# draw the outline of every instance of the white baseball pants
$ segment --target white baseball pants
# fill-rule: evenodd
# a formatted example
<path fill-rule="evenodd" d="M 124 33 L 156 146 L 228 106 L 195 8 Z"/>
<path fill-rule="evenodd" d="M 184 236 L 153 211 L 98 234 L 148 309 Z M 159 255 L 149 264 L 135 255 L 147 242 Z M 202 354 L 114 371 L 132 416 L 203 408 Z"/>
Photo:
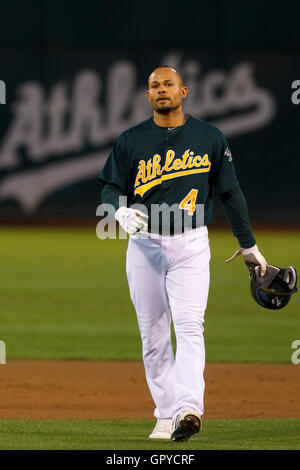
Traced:
<path fill-rule="evenodd" d="M 203 334 L 204 313 L 206 308 L 209 288 L 209 270 L 210 252 L 207 226 L 190 230 L 182 234 L 173 236 L 162 236 L 148 233 L 148 238 L 130 238 L 128 243 L 126 269 L 131 298 L 135 308 L 142 339 L 143 358 L 147 383 L 156 407 L 154 413 L 155 418 L 173 418 L 184 409 L 194 410 L 202 416 L 204 411 L 203 399 L 205 386 L 204 382 L 205 350 Z M 176 355 L 175 360 L 171 340 L 171 313 L 176 337 Z"/>

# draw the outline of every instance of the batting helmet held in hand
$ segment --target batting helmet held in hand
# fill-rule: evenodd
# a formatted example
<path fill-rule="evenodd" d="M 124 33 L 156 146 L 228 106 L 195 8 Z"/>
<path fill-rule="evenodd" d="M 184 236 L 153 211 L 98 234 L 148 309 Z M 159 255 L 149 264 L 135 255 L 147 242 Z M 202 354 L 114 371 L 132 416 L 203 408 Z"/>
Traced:
<path fill-rule="evenodd" d="M 265 276 L 260 276 L 260 267 L 256 266 L 252 273 L 251 280 L 251 293 L 256 302 L 263 307 L 270 309 L 280 309 L 286 306 L 290 300 L 291 294 L 298 292 L 298 289 L 296 285 L 297 281 L 297 273 L 295 268 L 291 266 L 287 268 L 281 268 L 274 266 L 267 265 Z"/>

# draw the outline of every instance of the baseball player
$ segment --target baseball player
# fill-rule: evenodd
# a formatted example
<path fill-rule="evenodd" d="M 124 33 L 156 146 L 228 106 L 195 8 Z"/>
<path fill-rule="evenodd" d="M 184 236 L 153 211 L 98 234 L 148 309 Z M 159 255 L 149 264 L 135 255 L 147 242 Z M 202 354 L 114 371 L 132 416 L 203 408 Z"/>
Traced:
<path fill-rule="evenodd" d="M 208 296 L 210 251 L 207 226 L 211 220 L 214 195 L 218 192 L 233 232 L 241 248 L 227 261 L 242 255 L 250 273 L 254 265 L 259 265 L 261 274 L 266 270 L 266 261 L 257 248 L 250 224 L 246 202 L 237 179 L 230 150 L 225 138 L 217 128 L 184 113 L 182 105 L 188 91 L 179 72 L 168 66 L 162 66 L 155 69 L 149 77 L 147 96 L 153 110 L 153 116 L 121 134 L 115 143 L 100 176 L 102 203 L 112 204 L 115 208 L 115 218 L 129 235 L 126 266 L 130 295 L 136 311 L 142 341 L 143 359 L 147 383 L 155 404 L 156 425 L 149 437 L 177 441 L 186 441 L 201 430 L 203 412 L 205 351 L 203 333 L 204 316 Z M 164 220 L 154 220 L 151 209 L 163 204 L 177 209 L 182 216 L 183 226 L 178 231 L 178 215 L 169 222 L 169 232 L 165 233 Z M 171 340 L 171 318 L 174 325 L 176 340 L 176 354 L 174 358 Z M 202 221 L 197 218 L 197 207 L 203 207 Z M 127 207 L 119 202 L 127 196 Z M 143 205 L 143 210 L 137 209 L 137 204 Z"/>

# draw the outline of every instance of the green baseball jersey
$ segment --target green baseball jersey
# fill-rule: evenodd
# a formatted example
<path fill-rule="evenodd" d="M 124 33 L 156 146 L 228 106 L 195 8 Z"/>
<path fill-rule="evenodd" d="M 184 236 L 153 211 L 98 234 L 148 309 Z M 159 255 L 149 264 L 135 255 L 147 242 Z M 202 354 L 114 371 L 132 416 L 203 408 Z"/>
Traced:
<path fill-rule="evenodd" d="M 156 204 L 161 205 L 165 203 L 169 206 L 178 205 L 179 209 L 186 212 L 191 219 L 193 229 L 198 226 L 195 209 L 196 205 L 203 205 L 204 211 L 204 224 L 208 225 L 212 217 L 213 200 L 215 193 L 224 193 L 239 185 L 236 175 L 230 150 L 227 141 L 219 129 L 197 118 L 187 115 L 185 125 L 172 128 L 156 126 L 153 118 L 148 119 L 122 133 L 115 143 L 99 178 L 102 183 L 112 184 L 127 196 L 128 207 L 138 204 L 143 204 L 147 209 L 150 217 L 151 205 Z"/>

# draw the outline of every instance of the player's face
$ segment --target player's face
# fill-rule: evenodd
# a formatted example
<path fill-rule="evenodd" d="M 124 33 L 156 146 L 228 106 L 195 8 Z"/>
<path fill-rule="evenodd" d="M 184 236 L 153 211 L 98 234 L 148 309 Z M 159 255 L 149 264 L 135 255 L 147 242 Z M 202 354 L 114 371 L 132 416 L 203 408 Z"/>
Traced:
<path fill-rule="evenodd" d="M 155 111 L 162 114 L 166 114 L 175 109 L 179 108 L 187 94 L 187 88 L 183 86 L 181 77 L 176 71 L 169 68 L 160 68 L 153 71 L 149 78 L 147 95 L 150 103 Z"/>

